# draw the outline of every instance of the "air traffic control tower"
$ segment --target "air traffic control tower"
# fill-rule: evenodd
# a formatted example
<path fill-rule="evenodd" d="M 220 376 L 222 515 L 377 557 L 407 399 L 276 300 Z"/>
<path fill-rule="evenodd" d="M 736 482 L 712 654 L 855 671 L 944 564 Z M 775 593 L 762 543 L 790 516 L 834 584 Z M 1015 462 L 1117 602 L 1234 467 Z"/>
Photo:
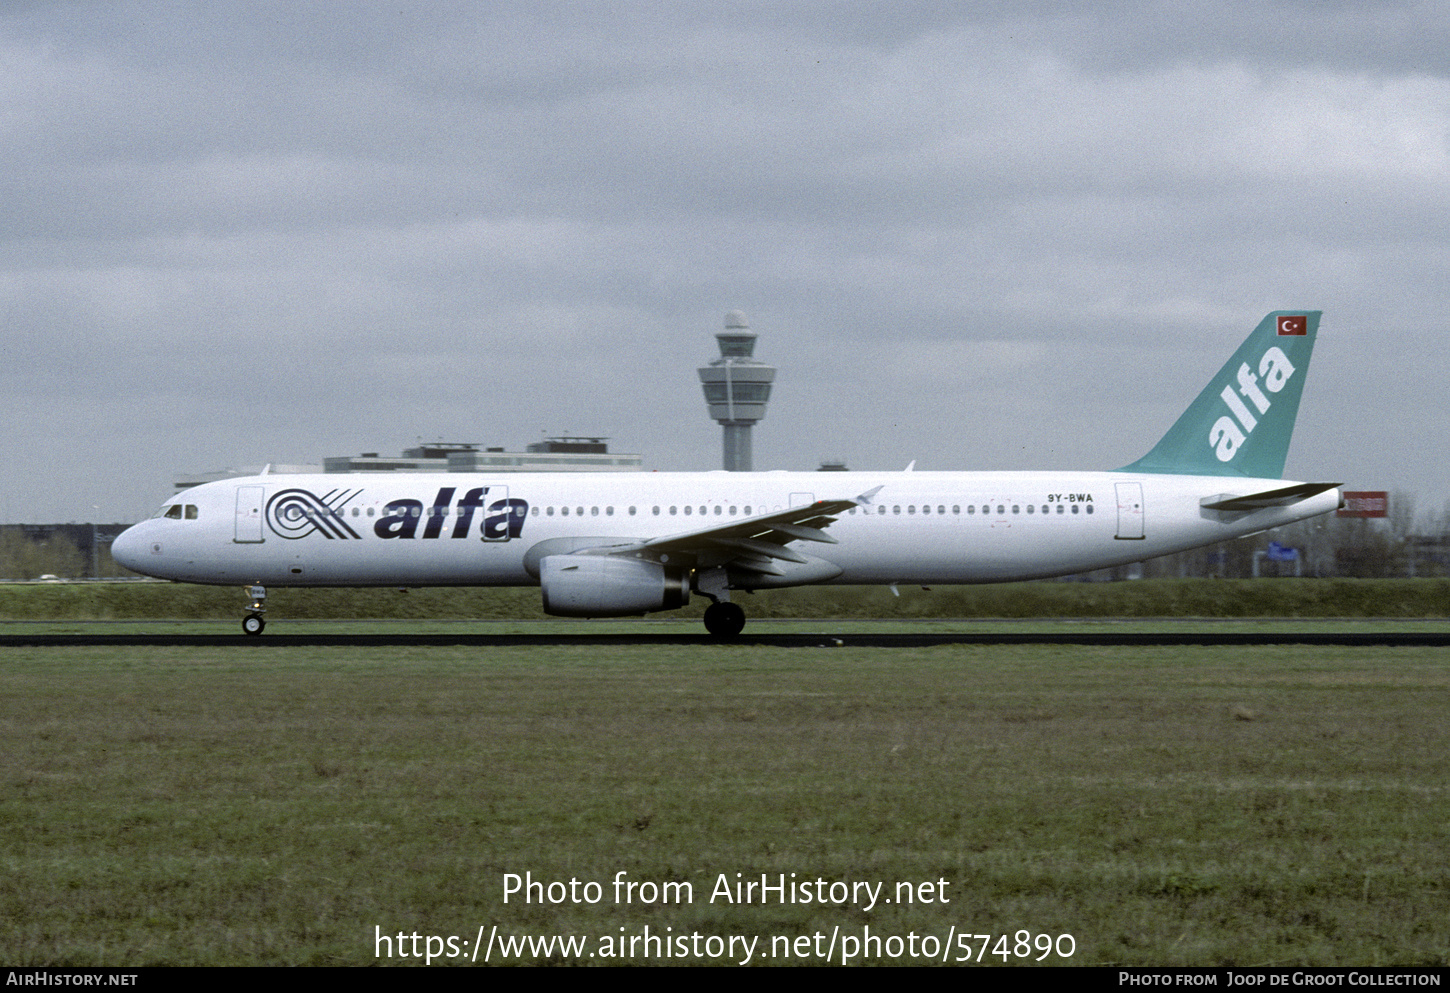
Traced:
<path fill-rule="evenodd" d="M 725 331 L 716 335 L 721 357 L 698 370 L 710 416 L 723 426 L 723 468 L 729 471 L 752 471 L 751 431 L 753 425 L 764 417 L 776 369 L 752 358 L 757 336 L 750 330 L 744 314 L 738 310 L 725 315 Z"/>

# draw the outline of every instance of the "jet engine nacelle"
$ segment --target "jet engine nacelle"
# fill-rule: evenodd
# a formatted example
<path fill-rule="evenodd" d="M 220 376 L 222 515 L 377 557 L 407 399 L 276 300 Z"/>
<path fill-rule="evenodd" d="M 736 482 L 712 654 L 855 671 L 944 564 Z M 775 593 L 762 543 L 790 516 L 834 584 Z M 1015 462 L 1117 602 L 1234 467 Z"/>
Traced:
<path fill-rule="evenodd" d="M 670 570 L 654 560 L 622 558 L 602 555 L 551 555 L 540 559 L 539 566 L 544 611 L 552 615 L 584 617 L 625 616 L 678 608 L 689 602 L 689 578 L 682 570 Z"/>

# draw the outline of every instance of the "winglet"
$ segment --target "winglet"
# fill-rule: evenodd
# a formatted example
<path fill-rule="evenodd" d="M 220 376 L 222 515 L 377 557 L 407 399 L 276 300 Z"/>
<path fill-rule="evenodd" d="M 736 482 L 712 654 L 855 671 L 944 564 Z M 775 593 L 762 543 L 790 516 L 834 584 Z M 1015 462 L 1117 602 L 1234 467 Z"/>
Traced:
<path fill-rule="evenodd" d="M 871 505 L 873 498 L 884 486 L 879 485 L 857 496 L 854 501 L 859 506 L 867 506 Z"/>
<path fill-rule="evenodd" d="M 1117 471 L 1126 472 L 1280 478 L 1283 470 L 1319 323 L 1321 311 L 1274 311 L 1265 317 L 1168 432 L 1147 455 Z"/>

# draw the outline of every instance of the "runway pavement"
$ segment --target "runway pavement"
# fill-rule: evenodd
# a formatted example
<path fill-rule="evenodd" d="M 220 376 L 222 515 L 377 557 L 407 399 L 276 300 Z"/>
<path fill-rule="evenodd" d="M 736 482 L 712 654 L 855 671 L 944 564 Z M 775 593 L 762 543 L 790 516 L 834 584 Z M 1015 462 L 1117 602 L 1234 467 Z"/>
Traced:
<path fill-rule="evenodd" d="M 134 647 L 236 647 L 241 649 L 291 647 L 473 646 L 482 648 L 510 646 L 577 646 L 724 645 L 799 648 L 842 647 L 908 648 L 947 645 L 1002 645 L 1041 644 L 1109 647 L 1277 645 L 1282 644 L 1376 647 L 1450 647 L 1450 632 L 1364 630 L 1326 633 L 1277 629 L 1260 632 L 1169 631 L 1139 632 L 1004 632 L 836 633 L 825 623 L 818 633 L 752 634 L 748 631 L 732 639 L 719 639 L 706 634 L 667 633 L 643 630 L 638 634 L 486 634 L 326 633 L 310 634 L 268 633 L 254 637 L 237 634 L 30 634 L 12 629 L 0 636 L 0 648 L 101 646 Z"/>

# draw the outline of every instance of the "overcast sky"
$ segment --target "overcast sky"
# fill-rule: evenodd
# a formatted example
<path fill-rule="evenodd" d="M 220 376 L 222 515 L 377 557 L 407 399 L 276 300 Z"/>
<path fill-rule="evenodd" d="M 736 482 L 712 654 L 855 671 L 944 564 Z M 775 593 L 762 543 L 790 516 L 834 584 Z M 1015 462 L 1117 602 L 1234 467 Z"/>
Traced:
<path fill-rule="evenodd" d="M 655 470 L 719 468 L 720 428 L 708 419 L 695 369 L 713 358 L 726 311 L 743 309 L 760 338 L 756 356 L 780 367 L 767 418 L 754 430 L 755 468 L 811 469 L 833 456 L 858 469 L 1112 469 L 1144 454 L 1268 310 L 1300 308 L 1325 311 L 1286 475 L 1415 493 L 1425 510 L 1450 497 L 1447 314 L 1450 310 L 1450 7 L 1434 3 L 828 3 L 296 3 L 9 3 L 0 9 L 0 521 L 137 520 L 167 497 L 177 474 L 401 448 L 435 439 L 519 448 L 545 434 L 601 434 Z"/>

